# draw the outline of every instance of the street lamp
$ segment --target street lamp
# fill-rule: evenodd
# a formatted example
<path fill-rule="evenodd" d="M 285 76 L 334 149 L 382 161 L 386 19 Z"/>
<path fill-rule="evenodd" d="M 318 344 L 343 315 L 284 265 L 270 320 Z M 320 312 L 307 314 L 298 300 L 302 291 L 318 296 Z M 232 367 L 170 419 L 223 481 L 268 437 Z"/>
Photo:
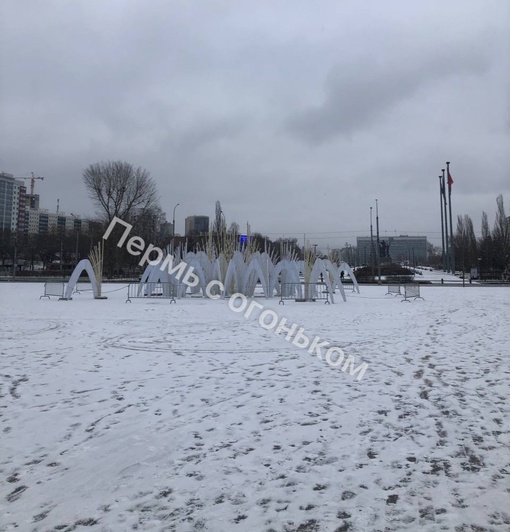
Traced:
<path fill-rule="evenodd" d="M 76 264 L 74 265 L 77 265 L 79 261 L 78 259 L 79 253 L 79 229 L 77 229 L 76 240 L 76 250 L 75 254 L 76 256 Z M 78 220 L 78 217 L 76 216 L 72 213 L 69 214 L 75 219 Z"/>
<path fill-rule="evenodd" d="M 380 286 L 381 282 L 381 263 L 380 250 L 379 227 L 378 205 L 378 201 L 377 199 L 375 200 L 376 206 L 376 240 L 377 250 L 376 257 L 377 261 L 378 277 L 378 283 Z"/>
<path fill-rule="evenodd" d="M 353 260 L 352 246 L 347 242 L 345 243 L 346 255 L 347 259 L 346 261 L 349 266 L 352 266 Z"/>
<path fill-rule="evenodd" d="M 175 212 L 176 208 L 181 204 L 177 203 L 174 207 L 173 209 L 173 213 L 172 230 L 172 244 L 173 244 L 175 236 Z"/>
<path fill-rule="evenodd" d="M 14 281 L 16 277 L 17 261 L 17 235 L 15 232 L 14 238 L 14 242 L 13 261 L 13 266 L 12 277 L 13 281 Z"/>

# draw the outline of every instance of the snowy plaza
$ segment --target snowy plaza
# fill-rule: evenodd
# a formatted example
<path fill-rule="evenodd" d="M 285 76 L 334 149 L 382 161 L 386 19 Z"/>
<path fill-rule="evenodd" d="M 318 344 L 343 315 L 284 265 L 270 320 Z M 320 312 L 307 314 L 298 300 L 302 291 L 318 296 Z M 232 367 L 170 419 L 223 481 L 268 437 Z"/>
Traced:
<path fill-rule="evenodd" d="M 347 303 L 330 305 L 259 299 L 262 305 L 344 351 L 369 367 L 360 381 L 259 325 L 255 316 L 248 318 L 231 310 L 225 300 L 187 299 L 169 305 L 168 300 L 138 300 L 125 304 L 126 292 L 114 283 L 102 286 L 108 300 L 95 301 L 89 293 L 74 294 L 72 301 L 40 300 L 44 285 L 38 283 L 3 283 L 0 287 L 2 306 L 0 322 L 2 368 L 0 374 L 0 530 L 45 531 L 97 530 L 262 531 L 509 530 L 510 444 L 509 417 L 510 333 L 509 288 L 422 286 L 423 299 L 407 303 L 386 293 L 386 286 L 363 286 L 360 294 L 347 291 Z"/>

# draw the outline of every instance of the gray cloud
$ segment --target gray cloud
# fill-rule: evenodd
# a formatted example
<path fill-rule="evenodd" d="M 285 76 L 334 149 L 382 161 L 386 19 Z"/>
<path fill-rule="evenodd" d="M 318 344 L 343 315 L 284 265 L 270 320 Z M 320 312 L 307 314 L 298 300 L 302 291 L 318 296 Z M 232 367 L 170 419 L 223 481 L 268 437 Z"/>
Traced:
<path fill-rule="evenodd" d="M 179 202 L 177 231 L 183 230 L 183 218 L 190 213 L 214 215 L 214 200 L 221 199 L 228 222 L 235 220 L 242 226 L 249 220 L 253 230 L 275 234 L 306 233 L 319 244 L 342 245 L 368 230 L 368 212 L 376 197 L 380 201 L 382 230 L 404 232 L 418 230 L 433 236 L 439 231 L 436 201 L 437 176 L 446 159 L 451 161 L 455 179 L 455 209 L 478 220 L 482 210 L 493 213 L 496 194 L 503 193 L 510 202 L 509 115 L 510 4 L 505 0 L 463 0 L 416 2 L 399 0 L 389 3 L 353 0 L 320 2 L 275 0 L 252 3 L 232 1 L 165 0 L 109 2 L 98 1 L 6 0 L 0 3 L 0 170 L 26 176 L 32 171 L 47 178 L 36 185 L 44 207 L 54 208 L 58 197 L 63 210 L 91 215 L 94 211 L 81 183 L 82 170 L 95 161 L 120 159 L 148 169 L 157 181 L 163 209 L 169 212 Z"/>
<path fill-rule="evenodd" d="M 288 121 L 289 130 L 309 142 L 316 143 L 327 141 L 339 135 L 349 135 L 378 122 L 396 106 L 413 98 L 420 98 L 429 87 L 447 83 L 449 78 L 467 75 L 481 76 L 489 69 L 489 61 L 482 51 L 469 43 L 467 46 L 452 48 L 442 51 L 435 50 L 428 55 L 422 54 L 410 55 L 408 50 L 404 55 L 394 54 L 380 62 L 371 57 L 361 57 L 353 63 L 335 67 L 325 82 L 325 99 L 323 103 L 299 113 Z"/>

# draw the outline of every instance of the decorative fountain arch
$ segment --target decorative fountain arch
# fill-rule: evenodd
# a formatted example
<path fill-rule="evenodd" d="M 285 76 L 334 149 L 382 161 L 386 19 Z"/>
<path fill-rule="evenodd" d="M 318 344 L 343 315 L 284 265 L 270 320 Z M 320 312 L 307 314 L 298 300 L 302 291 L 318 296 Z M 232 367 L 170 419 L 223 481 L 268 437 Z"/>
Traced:
<path fill-rule="evenodd" d="M 88 259 L 81 260 L 75 267 L 67 285 L 64 295 L 63 300 L 68 300 L 72 299 L 72 294 L 81 275 L 84 271 L 87 273 L 91 283 L 94 299 L 108 299 L 101 294 L 102 284 L 103 256 L 104 254 L 104 240 L 101 240 L 90 253 Z"/>
<path fill-rule="evenodd" d="M 202 296 L 219 295 L 224 298 L 238 292 L 248 297 L 254 297 L 256 285 L 260 283 L 264 298 L 281 297 L 295 297 L 306 301 L 311 300 L 318 287 L 320 277 L 326 291 L 334 304 L 335 288 L 339 289 L 342 300 L 347 301 L 340 271 L 345 271 L 350 278 L 354 289 L 359 293 L 359 286 L 352 269 L 347 263 L 343 262 L 338 266 L 329 260 L 316 257 L 309 249 L 305 250 L 305 260 L 298 260 L 296 256 L 287 255 L 277 262 L 268 253 L 255 251 L 243 252 L 238 249 L 232 252 L 228 261 L 224 253 L 216 255 L 202 251 L 188 252 L 167 248 L 159 263 L 152 262 L 147 265 L 136 288 L 138 298 L 148 284 L 161 283 L 176 297 L 180 298 L 202 292 Z M 101 296 L 102 270 L 102 247 L 101 242 L 89 256 L 91 260 L 85 259 L 79 262 L 72 274 L 66 289 L 64 299 L 70 299 L 81 274 L 85 271 L 90 279 L 95 299 L 106 299 Z M 178 266 L 183 263 L 185 268 L 195 273 L 199 285 L 190 288 L 181 276 L 184 270 Z M 208 293 L 208 284 L 216 280 L 224 290 L 218 291 L 218 284 Z M 162 265 L 176 265 L 171 272 Z M 172 261 L 167 261 L 172 251 L 175 255 Z"/>
<path fill-rule="evenodd" d="M 90 280 L 94 297 L 96 299 L 100 298 L 101 295 L 97 279 L 92 265 L 89 259 L 83 259 L 78 263 L 73 272 L 71 276 L 67 285 L 63 299 L 70 300 L 74 291 L 76 285 L 82 273 L 85 272 L 87 273 Z"/>

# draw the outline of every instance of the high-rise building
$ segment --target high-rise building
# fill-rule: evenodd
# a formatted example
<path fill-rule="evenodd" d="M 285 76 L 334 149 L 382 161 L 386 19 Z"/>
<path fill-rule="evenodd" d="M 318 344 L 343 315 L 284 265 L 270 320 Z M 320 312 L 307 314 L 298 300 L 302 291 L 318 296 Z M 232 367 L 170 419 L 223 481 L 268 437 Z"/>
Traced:
<path fill-rule="evenodd" d="M 7 229 L 13 232 L 17 232 L 33 234 L 51 232 L 88 231 L 88 222 L 77 216 L 69 215 L 63 212 L 51 213 L 45 209 L 39 209 L 39 194 L 28 194 L 26 186 L 23 181 L 15 179 L 13 175 L 4 172 L 0 174 L 0 231 Z"/>
<path fill-rule="evenodd" d="M 64 233 L 74 231 L 87 231 L 88 227 L 88 222 L 76 216 L 70 215 L 63 212 L 55 213 L 51 213 L 45 209 L 28 209 L 27 214 L 27 232 L 31 234 L 46 233 L 51 232 Z"/>
<path fill-rule="evenodd" d="M 25 197 L 26 201 L 26 208 L 34 209 L 38 210 L 40 207 L 40 195 L 38 194 L 30 194 L 26 193 Z"/>
<path fill-rule="evenodd" d="M 0 175 L 0 230 L 9 230 L 13 232 L 19 231 L 19 222 L 22 221 L 23 229 L 25 220 L 24 209 L 24 205 L 26 189 L 23 182 L 16 180 L 12 174 L 2 172 Z M 22 208 L 22 216 L 20 219 L 20 205 Z"/>
<path fill-rule="evenodd" d="M 26 198 L 26 186 L 20 183 L 19 188 L 19 197 L 18 216 L 17 229 L 19 232 L 26 233 L 28 228 L 28 210 Z"/>
<path fill-rule="evenodd" d="M 193 215 L 195 216 L 190 216 L 185 219 L 185 235 L 187 236 L 200 235 L 198 234 L 208 233 L 209 229 L 209 217 L 207 216 Z"/>

